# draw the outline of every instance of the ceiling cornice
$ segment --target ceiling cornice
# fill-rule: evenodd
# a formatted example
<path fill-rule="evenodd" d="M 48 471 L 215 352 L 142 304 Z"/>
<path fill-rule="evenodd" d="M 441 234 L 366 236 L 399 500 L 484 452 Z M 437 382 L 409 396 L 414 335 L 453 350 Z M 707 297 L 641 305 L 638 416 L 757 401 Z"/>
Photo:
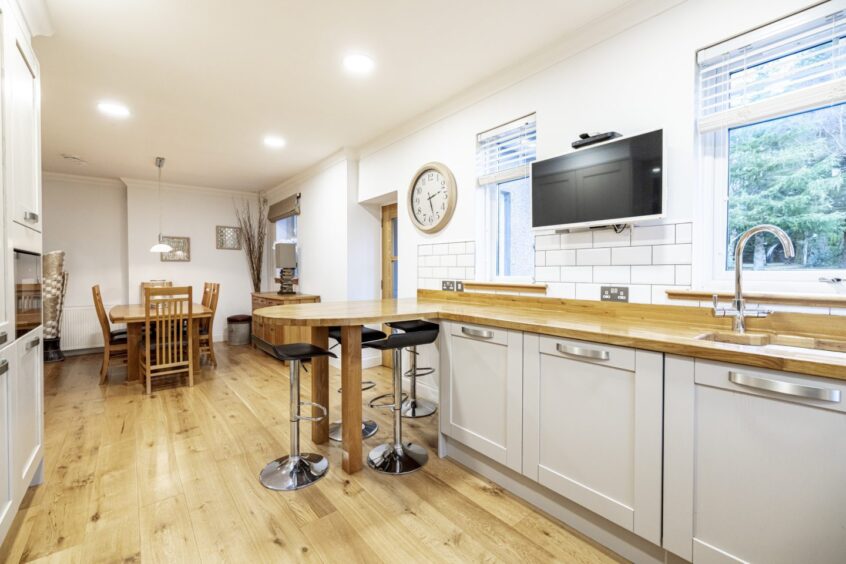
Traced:
<path fill-rule="evenodd" d="M 196 193 L 220 196 L 242 198 L 257 198 L 258 194 L 254 192 L 231 190 L 216 188 L 162 182 L 161 187 L 163 191 Z M 120 180 L 129 188 L 140 188 L 154 190 L 158 189 L 159 183 L 153 180 L 135 179 L 131 178 L 121 177 Z"/>
<path fill-rule="evenodd" d="M 358 152 L 362 159 L 459 112 L 570 58 L 688 0 L 633 0 L 615 11 L 593 20 L 555 44 L 543 48 L 514 65 L 504 68 L 446 101 L 361 145 Z"/>
<path fill-rule="evenodd" d="M 45 0 L 17 0 L 17 3 L 32 37 L 41 36 L 52 36 L 54 32 L 50 13 Z"/>
<path fill-rule="evenodd" d="M 46 171 L 42 171 L 42 179 L 47 180 L 68 183 L 89 185 L 96 185 L 113 188 L 124 188 L 125 184 L 120 179 L 114 178 L 97 177 L 64 173 L 59 173 Z"/>
<path fill-rule="evenodd" d="M 353 149 L 346 148 L 337 151 L 277 185 L 261 193 L 272 203 L 286 195 L 305 182 L 331 167 L 342 162 L 356 160 L 358 159 L 358 152 Z"/>

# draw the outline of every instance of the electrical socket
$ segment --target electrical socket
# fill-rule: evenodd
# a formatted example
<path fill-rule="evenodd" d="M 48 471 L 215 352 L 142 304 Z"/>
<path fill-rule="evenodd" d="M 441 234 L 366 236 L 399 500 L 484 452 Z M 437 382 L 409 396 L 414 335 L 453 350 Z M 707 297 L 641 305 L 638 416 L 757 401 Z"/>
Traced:
<path fill-rule="evenodd" d="M 445 291 L 454 291 L 455 289 L 455 281 L 449 280 L 443 280 L 442 283 L 442 290 Z"/>
<path fill-rule="evenodd" d="M 464 290 L 464 285 L 463 281 L 456 281 L 456 284 L 455 291 L 459 292 L 463 292 Z"/>
<path fill-rule="evenodd" d="M 605 301 L 622 302 L 627 303 L 629 300 L 629 289 L 625 286 L 601 286 L 601 301 Z"/>

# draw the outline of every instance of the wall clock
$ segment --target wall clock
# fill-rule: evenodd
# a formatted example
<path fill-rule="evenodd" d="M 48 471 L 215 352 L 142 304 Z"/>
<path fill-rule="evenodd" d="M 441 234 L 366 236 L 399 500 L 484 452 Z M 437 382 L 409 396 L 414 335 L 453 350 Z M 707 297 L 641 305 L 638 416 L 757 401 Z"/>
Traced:
<path fill-rule="evenodd" d="M 446 165 L 436 162 L 432 162 L 424 165 L 416 172 L 412 179 L 408 194 L 408 207 L 411 220 L 417 229 L 426 233 L 434 233 L 439 231 L 447 225 L 451 218 L 455 209 L 457 197 L 457 189 L 455 179 L 451 171 Z"/>

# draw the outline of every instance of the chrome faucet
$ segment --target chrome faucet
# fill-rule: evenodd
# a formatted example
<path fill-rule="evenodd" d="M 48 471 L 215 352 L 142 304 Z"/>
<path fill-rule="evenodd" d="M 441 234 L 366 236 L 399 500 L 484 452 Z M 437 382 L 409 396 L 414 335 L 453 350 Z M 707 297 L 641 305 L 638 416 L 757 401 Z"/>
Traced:
<path fill-rule="evenodd" d="M 773 225 L 763 224 L 749 229 L 738 238 L 735 249 L 735 292 L 732 308 L 719 308 L 718 303 L 718 294 L 713 295 L 713 309 L 715 317 L 733 317 L 733 330 L 737 333 L 741 334 L 745 333 L 745 317 L 763 318 L 768 316 L 773 311 L 760 309 L 746 309 L 742 289 L 742 271 L 743 263 L 742 258 L 745 247 L 749 239 L 758 234 L 765 232 L 771 233 L 777 237 L 783 247 L 785 258 L 791 258 L 795 256 L 794 246 L 789 236 L 781 229 Z"/>

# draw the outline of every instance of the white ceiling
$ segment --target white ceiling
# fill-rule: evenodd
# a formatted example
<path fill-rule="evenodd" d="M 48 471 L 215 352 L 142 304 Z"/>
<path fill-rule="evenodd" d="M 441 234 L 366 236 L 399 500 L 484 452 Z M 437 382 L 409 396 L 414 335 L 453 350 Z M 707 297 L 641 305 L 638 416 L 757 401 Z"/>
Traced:
<path fill-rule="evenodd" d="M 343 147 L 356 147 L 402 123 L 625 4 L 630 0 L 299 0 L 121 0 L 47 0 L 56 34 L 34 39 L 42 75 L 43 123 L 43 166 L 46 171 L 109 177 L 155 178 L 154 156 L 166 156 L 165 182 L 245 190 L 268 189 Z M 345 75 L 340 60 L 349 50 L 367 53 L 376 60 L 376 71 L 367 78 Z M 96 106 L 101 99 L 115 99 L 129 105 L 133 116 L 121 122 L 99 115 Z M 268 132 L 284 136 L 288 146 L 276 151 L 264 147 L 262 139 Z M 89 162 L 84 167 L 61 158 L 61 153 L 76 154 Z"/>

